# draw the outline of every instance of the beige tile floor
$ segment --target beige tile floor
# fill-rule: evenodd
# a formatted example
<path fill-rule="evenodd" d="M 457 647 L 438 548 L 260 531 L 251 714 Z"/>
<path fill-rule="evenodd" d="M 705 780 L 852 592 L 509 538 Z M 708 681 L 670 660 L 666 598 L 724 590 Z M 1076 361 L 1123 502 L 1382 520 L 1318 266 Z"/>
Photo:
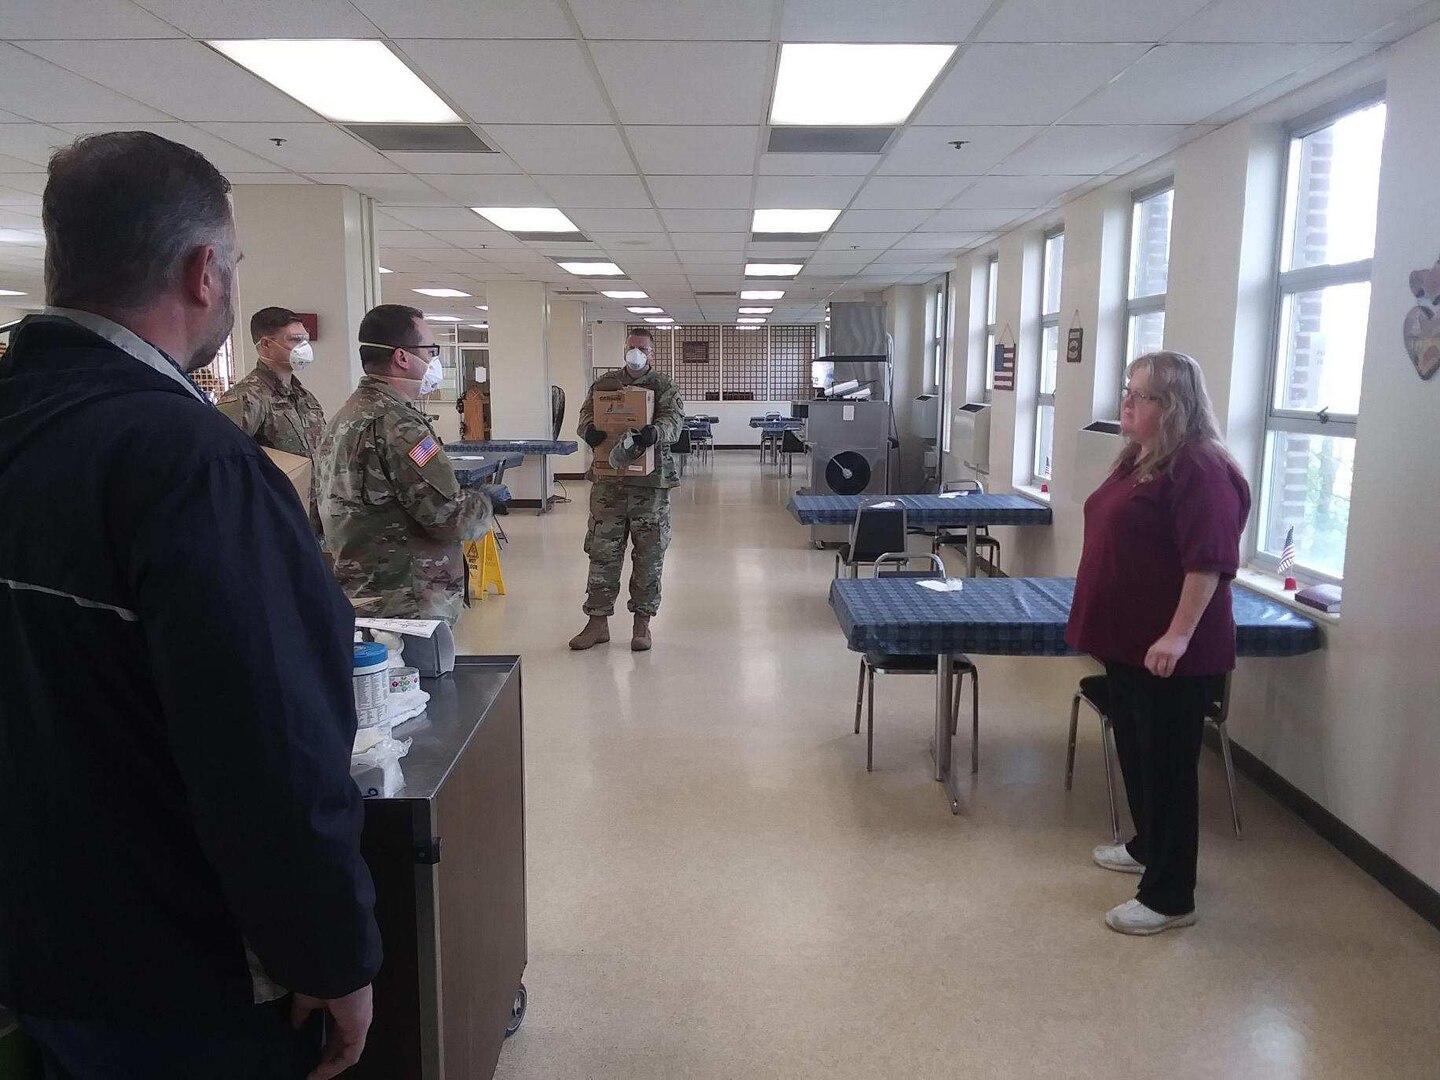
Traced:
<path fill-rule="evenodd" d="M 512 540 L 503 555 L 510 595 L 478 603 L 459 625 L 467 651 L 521 653 L 525 679 L 531 1003 L 525 1027 L 504 1049 L 497 1076 L 505 1080 L 812 1077 L 1336 1077 L 1440 1078 L 1440 935 L 1248 782 L 1240 791 L 1247 839 L 1231 837 L 1219 760 L 1205 753 L 1198 926 L 1152 939 L 1124 939 L 1100 921 L 1135 883 L 1090 865 L 1089 848 L 1108 834 L 1097 731 L 1083 724 L 1074 792 L 1062 788 L 1068 703 L 1083 662 L 982 658 L 981 771 L 956 819 L 928 774 L 933 688 L 925 678 L 879 678 L 875 773 L 865 774 L 863 737 L 851 734 L 857 660 L 847 651 L 825 599 L 832 561 L 782 509 L 793 482 L 758 467 L 752 454 L 722 453 L 674 495 L 674 529 L 653 653 L 631 654 L 625 616 L 612 620 L 614 642 L 576 655 L 565 644 L 581 625 L 586 484 L 570 483 L 575 501 L 542 518 L 522 510 L 505 520 Z"/>

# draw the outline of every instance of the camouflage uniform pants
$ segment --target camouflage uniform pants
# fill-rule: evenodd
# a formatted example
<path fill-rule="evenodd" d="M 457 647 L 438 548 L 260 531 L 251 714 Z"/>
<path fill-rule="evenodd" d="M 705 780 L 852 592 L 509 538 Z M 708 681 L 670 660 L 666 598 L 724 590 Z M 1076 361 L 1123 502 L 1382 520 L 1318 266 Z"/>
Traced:
<path fill-rule="evenodd" d="M 589 526 L 584 548 L 590 559 L 585 610 L 586 615 L 611 616 L 619 593 L 621 573 L 627 540 L 633 540 L 629 610 L 639 615 L 654 616 L 660 606 L 663 559 L 671 537 L 669 490 L 602 481 L 592 483 Z"/>

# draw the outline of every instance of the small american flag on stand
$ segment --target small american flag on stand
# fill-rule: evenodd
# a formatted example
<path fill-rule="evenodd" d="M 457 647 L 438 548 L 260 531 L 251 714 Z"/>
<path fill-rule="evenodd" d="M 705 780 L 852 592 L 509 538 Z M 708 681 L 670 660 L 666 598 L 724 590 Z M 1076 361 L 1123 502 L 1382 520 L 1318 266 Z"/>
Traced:
<path fill-rule="evenodd" d="M 1290 576 L 1290 572 L 1294 565 L 1296 556 L 1294 544 L 1294 528 L 1292 525 L 1288 530 L 1284 545 L 1280 557 L 1278 569 L 1280 574 L 1285 575 L 1284 590 L 1294 590 L 1299 586 L 1294 578 Z"/>

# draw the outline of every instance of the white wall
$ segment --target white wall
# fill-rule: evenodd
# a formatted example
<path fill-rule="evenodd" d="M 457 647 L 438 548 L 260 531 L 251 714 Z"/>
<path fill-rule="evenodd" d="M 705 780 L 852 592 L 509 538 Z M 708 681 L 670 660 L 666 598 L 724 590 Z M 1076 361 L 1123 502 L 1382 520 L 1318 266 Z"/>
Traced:
<path fill-rule="evenodd" d="M 1326 648 L 1308 657 L 1242 661 L 1235 680 L 1231 726 L 1236 741 L 1434 888 L 1440 888 L 1440 688 L 1434 657 L 1440 626 L 1440 503 L 1440 379 L 1422 384 L 1404 352 L 1400 325 L 1413 300 L 1406 285 L 1410 271 L 1431 266 L 1440 250 L 1440 212 L 1432 193 L 1440 162 L 1440 130 L 1433 124 L 1433 72 L 1440 64 L 1440 28 L 1433 28 L 1192 143 L 1174 157 L 1069 203 L 1058 212 L 1067 232 L 1061 320 L 1066 329 L 1078 309 L 1086 337 L 1081 365 L 1059 364 L 1051 530 L 1001 530 L 1007 573 L 1073 574 L 1083 541 L 1082 501 L 1104 476 L 1121 444 L 1116 436 L 1079 430 L 1093 419 L 1113 417 L 1122 348 L 1126 224 L 1131 191 L 1173 174 L 1176 189 L 1165 345 L 1191 353 L 1202 363 L 1229 443 L 1259 496 L 1264 401 L 1273 313 L 1273 269 L 1286 124 L 1384 80 L 1389 110 L 1345 582 L 1345 610 L 1339 624 L 1326 626 Z M 975 397 L 983 367 L 983 274 L 989 252 L 1000 250 L 999 324 L 1011 323 L 1021 345 L 1016 395 L 997 391 L 992 427 L 991 488 L 1001 491 L 1027 470 L 1032 434 L 1026 420 L 1026 388 L 1038 368 L 1030 342 L 1038 238 L 1048 219 L 1004 237 L 959 263 L 956 340 L 965 342 L 963 383 Z M 953 453 L 946 473 L 960 475 Z"/>
<path fill-rule="evenodd" d="M 541 282 L 505 281 L 491 283 L 487 288 L 489 335 L 489 385 L 491 396 L 493 439 L 549 439 L 551 431 L 549 348 L 550 314 L 546 286 Z M 518 500 L 546 500 L 551 493 L 550 475 L 557 459 L 546 459 L 551 469 L 541 472 L 541 457 L 528 458 L 520 468 L 507 471 L 506 482 Z"/>
<path fill-rule="evenodd" d="M 576 300 L 552 297 L 550 301 L 550 377 L 553 384 L 562 387 L 566 398 L 565 413 L 559 438 L 571 441 L 589 384 L 585 350 L 584 304 Z M 589 449 L 581 442 L 581 451 L 571 456 L 553 459 L 554 472 L 566 474 L 584 473 L 586 465 L 582 452 Z"/>
<path fill-rule="evenodd" d="M 919 491 L 923 472 L 924 438 L 934 436 L 932 431 L 921 431 L 915 426 L 913 405 L 915 397 L 927 390 L 925 367 L 925 334 L 926 290 L 924 286 L 898 286 L 884 292 L 887 330 L 893 338 L 891 402 L 901 448 L 892 460 L 897 463 L 898 475 L 892 477 L 891 488 L 898 492 Z"/>

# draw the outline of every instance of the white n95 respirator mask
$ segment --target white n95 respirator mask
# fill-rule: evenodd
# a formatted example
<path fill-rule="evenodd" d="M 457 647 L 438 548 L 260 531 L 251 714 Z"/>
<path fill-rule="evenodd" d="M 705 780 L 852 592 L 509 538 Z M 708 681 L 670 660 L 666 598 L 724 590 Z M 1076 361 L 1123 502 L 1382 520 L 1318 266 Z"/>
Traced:
<path fill-rule="evenodd" d="M 314 358 L 312 345 L 307 341 L 294 346 L 289 352 L 289 362 L 295 371 L 301 371 L 310 365 Z"/>
<path fill-rule="evenodd" d="M 429 362 L 425 372 L 420 381 L 419 393 L 423 396 L 431 393 L 438 389 L 444 379 L 444 371 L 439 357 L 432 357 Z"/>
<path fill-rule="evenodd" d="M 637 370 L 645 367 L 649 362 L 649 358 L 643 350 L 636 348 L 632 348 L 627 351 L 625 355 L 625 361 L 628 367 Z"/>

